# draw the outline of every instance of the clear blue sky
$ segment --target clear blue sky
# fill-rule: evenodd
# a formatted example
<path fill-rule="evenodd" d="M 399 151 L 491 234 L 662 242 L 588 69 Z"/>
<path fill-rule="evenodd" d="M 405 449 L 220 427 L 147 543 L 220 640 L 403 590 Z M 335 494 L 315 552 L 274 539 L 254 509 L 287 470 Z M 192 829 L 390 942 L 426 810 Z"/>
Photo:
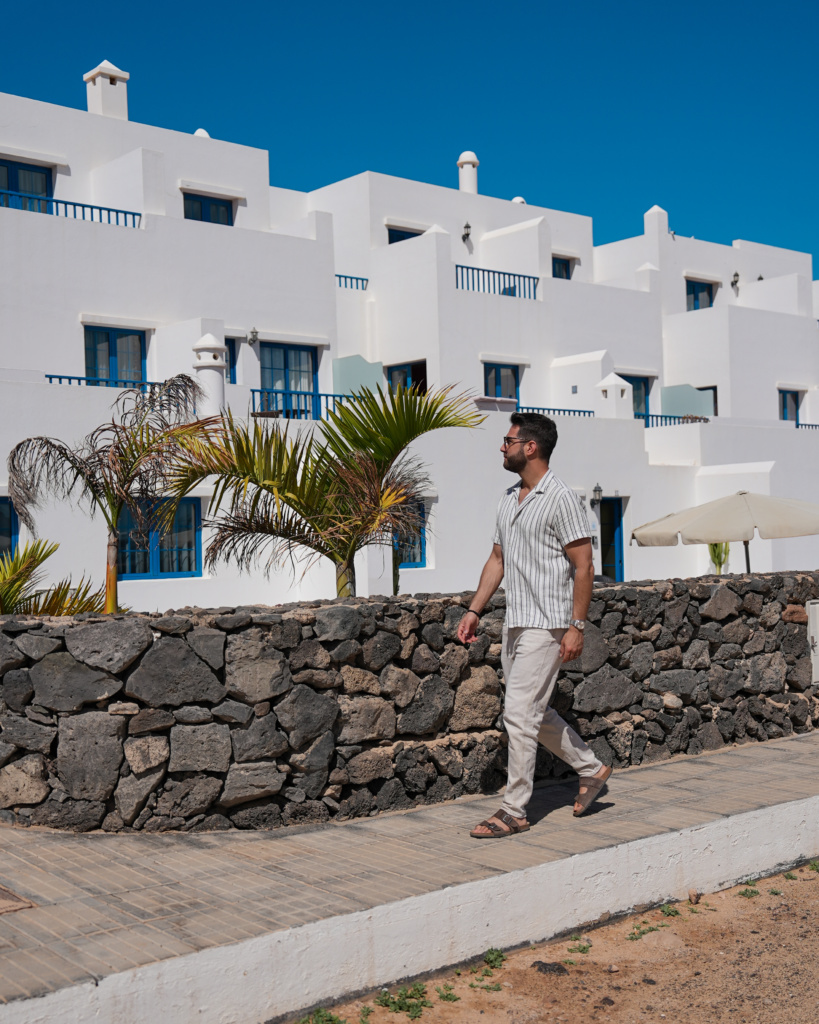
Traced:
<path fill-rule="evenodd" d="M 105 58 L 129 72 L 130 118 L 187 132 L 203 126 L 214 137 L 270 149 L 272 183 L 305 191 L 367 169 L 455 187 L 459 152 L 472 148 L 479 155 L 481 192 L 594 216 L 596 243 L 639 233 L 642 213 L 656 202 L 667 209 L 675 232 L 721 242 L 742 238 L 819 253 L 817 90 L 819 3 L 715 2 L 697 5 L 640 0 L 526 3 L 453 2 L 379 3 L 281 3 L 119 4 L 87 2 L 74 10 L 47 0 L 36 9 L 7 16 L 0 51 L 0 89 L 78 108 L 85 105 L 84 73 Z"/>

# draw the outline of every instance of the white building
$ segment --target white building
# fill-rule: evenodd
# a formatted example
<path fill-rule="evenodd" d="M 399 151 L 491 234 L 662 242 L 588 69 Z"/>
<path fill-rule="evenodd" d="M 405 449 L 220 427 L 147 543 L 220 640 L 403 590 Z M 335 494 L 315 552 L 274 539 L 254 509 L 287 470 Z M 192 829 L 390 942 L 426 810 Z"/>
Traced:
<path fill-rule="evenodd" d="M 87 75 L 88 112 L 9 95 L 0 98 L 0 547 L 13 543 L 14 516 L 6 496 L 5 455 L 17 441 L 37 433 L 74 441 L 106 418 L 116 391 L 97 382 L 155 381 L 196 367 L 213 407 L 228 406 L 237 414 L 278 411 L 310 421 L 336 396 L 361 386 L 400 380 L 470 389 L 488 415 L 483 429 L 430 435 L 417 444 L 433 479 L 424 549 L 401 574 L 402 591 L 447 591 L 472 587 L 491 543 L 496 497 L 513 480 L 502 470 L 499 444 L 515 406 L 551 411 L 560 431 L 552 468 L 592 506 L 598 572 L 629 579 L 708 572 L 706 547 L 637 549 L 625 543 L 633 526 L 739 489 L 819 501 L 819 482 L 812 476 L 819 420 L 819 341 L 810 255 L 743 241 L 722 245 L 676 236 L 657 205 L 645 214 L 642 235 L 594 247 L 590 218 L 479 194 L 476 155 L 462 153 L 452 189 L 367 172 L 306 194 L 269 186 L 268 153 L 222 141 L 130 122 L 127 113 L 128 74 L 105 62 Z M 332 566 L 241 577 L 230 565 L 209 576 L 202 568 L 200 522 L 208 506 L 204 492 L 187 507 L 171 552 L 134 553 L 121 586 L 121 599 L 135 609 L 280 601 L 334 594 Z M 105 525 L 66 505 L 43 510 L 38 533 L 62 544 L 50 567 L 54 576 L 87 572 L 101 581 L 105 555 Z M 751 543 L 752 566 L 757 570 L 813 568 L 819 563 L 819 538 Z M 392 587 L 388 553 L 371 548 L 359 565 L 359 591 L 385 593 Z M 735 545 L 728 570 L 744 569 L 742 545 Z"/>

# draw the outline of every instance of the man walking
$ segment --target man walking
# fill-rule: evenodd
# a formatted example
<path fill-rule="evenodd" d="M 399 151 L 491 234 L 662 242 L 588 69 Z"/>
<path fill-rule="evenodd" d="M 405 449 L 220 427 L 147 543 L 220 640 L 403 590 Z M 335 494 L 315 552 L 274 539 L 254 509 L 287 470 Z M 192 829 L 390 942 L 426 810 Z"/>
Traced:
<path fill-rule="evenodd" d="M 589 526 L 576 494 L 553 474 L 548 465 L 557 440 L 556 426 L 550 418 L 535 413 L 513 413 L 508 435 L 503 440 L 504 468 L 519 475 L 521 481 L 507 490 L 499 502 L 494 547 L 483 569 L 477 591 L 459 626 L 458 637 L 464 643 L 474 642 L 479 615 L 504 578 L 506 582 L 506 616 L 502 640 L 502 663 L 506 688 L 503 718 L 508 737 L 508 778 L 502 809 L 471 831 L 473 838 L 502 838 L 530 829 L 525 809 L 531 797 L 538 741 L 577 771 L 581 782 L 574 808 L 575 817 L 583 814 L 601 791 L 611 772 L 567 723 L 549 705 L 560 665 L 582 655 L 585 622 L 591 598 L 594 571 Z"/>

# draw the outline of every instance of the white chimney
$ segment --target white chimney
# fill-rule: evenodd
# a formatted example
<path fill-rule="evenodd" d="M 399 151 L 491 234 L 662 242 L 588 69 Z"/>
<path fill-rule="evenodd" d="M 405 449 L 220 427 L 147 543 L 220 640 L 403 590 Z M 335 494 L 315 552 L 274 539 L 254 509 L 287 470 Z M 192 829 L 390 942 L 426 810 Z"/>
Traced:
<path fill-rule="evenodd" d="M 130 77 L 129 73 L 122 71 L 106 60 L 82 77 L 87 84 L 87 106 L 88 112 L 105 116 L 128 120 L 127 95 L 127 82 Z"/>
<path fill-rule="evenodd" d="M 227 348 L 223 341 L 218 339 L 212 333 L 207 333 L 193 345 L 195 360 L 193 368 L 196 372 L 198 381 L 204 393 L 203 397 L 197 404 L 197 415 L 201 418 L 220 415 L 225 405 L 225 381 Z"/>
<path fill-rule="evenodd" d="M 460 156 L 457 163 L 459 168 L 459 190 L 474 194 L 478 194 L 478 188 L 477 169 L 479 165 L 478 159 L 475 153 L 471 151 L 465 151 Z"/>

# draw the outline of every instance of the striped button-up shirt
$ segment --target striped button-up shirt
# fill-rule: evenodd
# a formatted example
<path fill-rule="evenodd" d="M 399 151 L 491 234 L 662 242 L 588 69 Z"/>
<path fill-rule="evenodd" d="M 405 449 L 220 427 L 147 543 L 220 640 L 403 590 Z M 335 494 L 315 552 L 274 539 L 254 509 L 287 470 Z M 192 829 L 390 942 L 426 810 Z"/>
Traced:
<path fill-rule="evenodd" d="M 568 629 L 572 618 L 574 569 L 564 549 L 568 543 L 591 536 L 586 515 L 575 493 L 549 470 L 525 499 L 519 504 L 521 482 L 509 488 L 499 501 L 495 540 L 502 548 L 506 594 L 506 626 L 551 629 Z"/>

